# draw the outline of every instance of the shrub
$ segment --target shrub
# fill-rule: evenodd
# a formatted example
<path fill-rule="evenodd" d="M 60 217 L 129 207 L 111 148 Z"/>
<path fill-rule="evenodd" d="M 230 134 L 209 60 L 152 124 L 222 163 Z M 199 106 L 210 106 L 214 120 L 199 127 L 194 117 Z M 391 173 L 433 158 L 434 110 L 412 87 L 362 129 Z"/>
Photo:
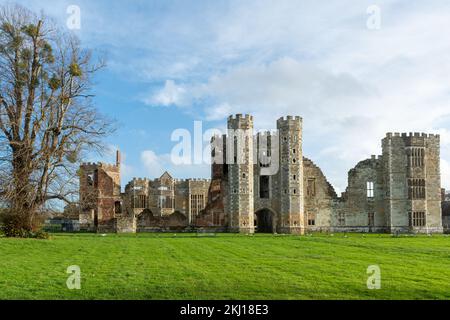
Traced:
<path fill-rule="evenodd" d="M 3 226 L 2 229 L 4 236 L 14 238 L 28 238 L 45 239 L 49 239 L 49 234 L 37 228 L 35 230 L 31 230 L 23 225 L 23 219 L 17 215 L 13 214 L 9 212 L 3 212 L 1 216 L 0 215 L 0 220 Z"/>
<path fill-rule="evenodd" d="M 31 237 L 37 239 L 42 239 L 46 240 L 50 239 L 50 234 L 42 230 L 38 230 L 38 231 L 31 233 Z"/>

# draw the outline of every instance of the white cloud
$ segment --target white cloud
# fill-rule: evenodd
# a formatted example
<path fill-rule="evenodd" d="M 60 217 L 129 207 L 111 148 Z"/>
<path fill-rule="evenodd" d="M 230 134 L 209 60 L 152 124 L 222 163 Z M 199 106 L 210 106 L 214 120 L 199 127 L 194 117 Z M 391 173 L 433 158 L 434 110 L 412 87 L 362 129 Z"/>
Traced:
<path fill-rule="evenodd" d="M 341 190 L 345 189 L 347 182 L 346 172 L 360 160 L 381 153 L 380 142 L 386 132 L 394 131 L 439 133 L 446 128 L 438 125 L 440 119 L 449 115 L 448 103 L 450 88 L 450 65 L 444 63 L 444 51 L 433 61 L 421 61 L 424 57 L 416 57 L 405 54 L 401 57 L 385 49 L 385 56 L 390 54 L 390 59 L 373 69 L 367 67 L 359 72 L 350 68 L 345 71 L 330 70 L 313 63 L 303 63 L 290 57 L 282 58 L 266 64 L 256 64 L 233 67 L 228 72 L 211 77 L 207 82 L 190 85 L 184 90 L 190 94 L 185 101 L 212 101 L 212 107 L 207 106 L 203 109 L 206 120 L 226 120 L 226 115 L 234 113 L 250 113 L 254 115 L 256 128 L 274 128 L 277 117 L 289 114 L 302 116 L 304 120 L 304 147 L 306 155 L 312 158 L 323 168 L 330 181 Z M 450 156 L 443 153 L 443 186 L 450 187 L 445 171 L 445 157 Z M 442 149 L 450 147 L 450 139 L 442 139 Z"/>
<path fill-rule="evenodd" d="M 178 106 L 209 121 L 225 121 L 228 113 L 253 113 L 257 128 L 275 127 L 276 117 L 288 114 L 304 117 L 304 153 L 321 166 L 332 184 L 344 190 L 347 183 L 347 171 L 362 159 L 381 152 L 380 139 L 389 131 L 419 131 L 442 134 L 442 185 L 450 189 L 450 109 L 450 43 L 446 32 L 450 27 L 450 1 L 432 0 L 424 2 L 406 2 L 402 0 L 381 0 L 376 3 L 381 9 L 381 30 L 367 30 L 367 8 L 373 1 L 343 0 L 321 2 L 310 0 L 290 0 L 274 1 L 266 0 L 232 1 L 226 5 L 215 4 L 198 10 L 199 3 L 181 1 L 153 10 L 135 10 L 133 6 L 105 5 L 82 0 L 81 4 L 83 17 L 81 36 L 91 43 L 107 44 L 113 53 L 112 65 L 117 70 L 152 83 L 165 81 L 164 86 L 143 101 L 150 106 Z M 146 166 L 153 170 L 171 166 L 166 156 L 148 153 L 145 157 L 149 163 L 159 163 L 159 167 Z M 52 14 L 65 14 L 64 10 L 47 5 Z M 22 1 L 36 7 L 36 2 Z M 188 171 L 194 176 L 197 168 Z M 135 49 L 138 53 L 130 56 Z"/>
<path fill-rule="evenodd" d="M 141 153 L 141 161 L 148 177 L 151 178 L 159 178 L 166 170 L 175 178 L 183 179 L 190 178 L 210 178 L 210 166 L 207 164 L 190 164 L 176 165 L 172 162 L 170 154 L 158 154 L 151 150 L 146 150 Z"/>
<path fill-rule="evenodd" d="M 227 103 L 222 103 L 216 106 L 212 106 L 211 108 L 205 108 L 205 113 L 206 113 L 205 117 L 207 121 L 211 121 L 222 120 L 232 113 L 233 107 L 231 106 Z"/>
<path fill-rule="evenodd" d="M 146 150 L 141 153 L 141 161 L 147 172 L 150 177 L 155 178 L 161 176 L 164 171 L 163 165 L 163 161 L 162 157 L 158 156 L 154 151 L 148 150 Z"/>
<path fill-rule="evenodd" d="M 152 95 L 152 97 L 144 99 L 144 103 L 150 105 L 161 106 L 182 105 L 183 97 L 185 93 L 185 89 L 181 86 L 177 86 L 173 80 L 167 80 L 164 87 L 159 91 Z"/>

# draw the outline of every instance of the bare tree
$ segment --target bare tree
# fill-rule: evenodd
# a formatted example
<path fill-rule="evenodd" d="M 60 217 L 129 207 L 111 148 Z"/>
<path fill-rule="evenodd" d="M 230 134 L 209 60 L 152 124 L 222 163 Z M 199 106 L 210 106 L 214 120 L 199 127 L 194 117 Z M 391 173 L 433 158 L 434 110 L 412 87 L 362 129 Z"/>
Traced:
<path fill-rule="evenodd" d="M 0 193 L 2 202 L 9 208 L 14 221 L 14 229 L 31 231 L 36 228 L 36 214 L 51 198 L 69 202 L 68 195 L 74 192 L 77 163 L 84 153 L 93 149 L 100 150 L 102 137 L 111 132 L 112 128 L 109 121 L 100 115 L 91 103 L 92 89 L 91 82 L 93 74 L 105 65 L 102 63 L 92 64 L 92 52 L 81 48 L 78 40 L 73 35 L 61 32 L 46 16 L 38 16 L 18 5 L 0 6 Z"/>

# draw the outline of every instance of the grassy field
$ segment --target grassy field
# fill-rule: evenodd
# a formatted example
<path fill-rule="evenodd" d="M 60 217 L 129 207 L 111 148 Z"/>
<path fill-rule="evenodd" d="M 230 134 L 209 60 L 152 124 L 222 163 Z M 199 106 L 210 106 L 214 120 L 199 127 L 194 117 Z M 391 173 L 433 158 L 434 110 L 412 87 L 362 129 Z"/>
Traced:
<path fill-rule="evenodd" d="M 291 236 L 258 235 L 248 236 L 221 234 L 214 237 L 198 236 L 194 234 L 155 234 L 121 235 L 70 234 L 66 235 L 53 235 L 51 240 L 24 240 L 0 238 L 0 299 L 450 299 L 450 237 L 443 235 L 439 236 L 393 237 L 386 235 L 337 234 L 333 235 Z M 67 275 L 66 268 L 77 264 L 81 269 L 81 290 L 69 290 L 66 285 Z M 381 290 L 368 290 L 366 283 L 368 276 L 366 272 L 369 265 L 378 265 L 381 269 Z"/>

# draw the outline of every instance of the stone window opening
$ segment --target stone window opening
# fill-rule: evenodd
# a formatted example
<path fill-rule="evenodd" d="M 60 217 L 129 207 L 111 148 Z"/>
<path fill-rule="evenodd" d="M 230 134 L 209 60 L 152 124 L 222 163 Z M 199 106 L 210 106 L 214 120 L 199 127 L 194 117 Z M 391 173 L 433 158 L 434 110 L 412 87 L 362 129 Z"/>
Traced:
<path fill-rule="evenodd" d="M 426 197 L 426 192 L 425 179 L 408 179 L 408 199 L 412 200 L 419 199 L 425 199 Z"/>
<path fill-rule="evenodd" d="M 422 167 L 424 166 L 425 154 L 425 150 L 424 148 L 414 147 L 410 147 L 412 148 L 408 148 L 407 152 L 408 160 L 408 165 L 411 167 Z"/>
<path fill-rule="evenodd" d="M 158 207 L 162 209 L 173 209 L 174 207 L 174 200 L 172 197 L 166 196 L 160 196 L 159 199 L 158 203 Z"/>
<path fill-rule="evenodd" d="M 232 164 L 237 164 L 238 144 L 238 140 L 237 136 L 234 136 L 234 142 L 233 140 L 234 144 L 233 153 L 234 163 Z"/>
<path fill-rule="evenodd" d="M 309 213 L 308 216 L 308 226 L 315 226 L 315 214 L 313 213 Z"/>
<path fill-rule="evenodd" d="M 296 194 L 297 192 L 296 188 L 295 190 L 294 188 L 293 193 Z"/>
<path fill-rule="evenodd" d="M 268 176 L 260 176 L 260 198 L 263 199 L 269 199 L 270 197 L 270 177 Z"/>
<path fill-rule="evenodd" d="M 118 214 L 122 213 L 122 205 L 120 201 L 116 201 L 115 204 L 115 213 Z"/>
<path fill-rule="evenodd" d="M 271 162 L 270 161 L 267 163 L 260 162 L 260 167 L 263 168 L 269 168 L 271 166 Z"/>
<path fill-rule="evenodd" d="M 94 173 L 89 173 L 87 176 L 87 185 L 89 186 L 93 186 L 94 184 Z"/>
<path fill-rule="evenodd" d="M 134 200 L 134 208 L 136 208 L 143 209 L 147 207 L 147 196 L 145 195 L 137 195 Z"/>
<path fill-rule="evenodd" d="M 374 182 L 370 181 L 368 181 L 367 184 L 367 198 L 374 198 Z"/>
<path fill-rule="evenodd" d="M 202 194 L 192 194 L 191 197 L 191 213 L 193 216 L 197 216 L 204 208 L 205 206 L 204 195 Z"/>
<path fill-rule="evenodd" d="M 294 182 L 296 179 L 296 175 L 294 173 L 293 178 Z"/>
<path fill-rule="evenodd" d="M 426 216 L 425 212 L 421 211 L 419 212 L 409 212 L 409 223 L 410 227 L 422 227 L 426 226 Z"/>

